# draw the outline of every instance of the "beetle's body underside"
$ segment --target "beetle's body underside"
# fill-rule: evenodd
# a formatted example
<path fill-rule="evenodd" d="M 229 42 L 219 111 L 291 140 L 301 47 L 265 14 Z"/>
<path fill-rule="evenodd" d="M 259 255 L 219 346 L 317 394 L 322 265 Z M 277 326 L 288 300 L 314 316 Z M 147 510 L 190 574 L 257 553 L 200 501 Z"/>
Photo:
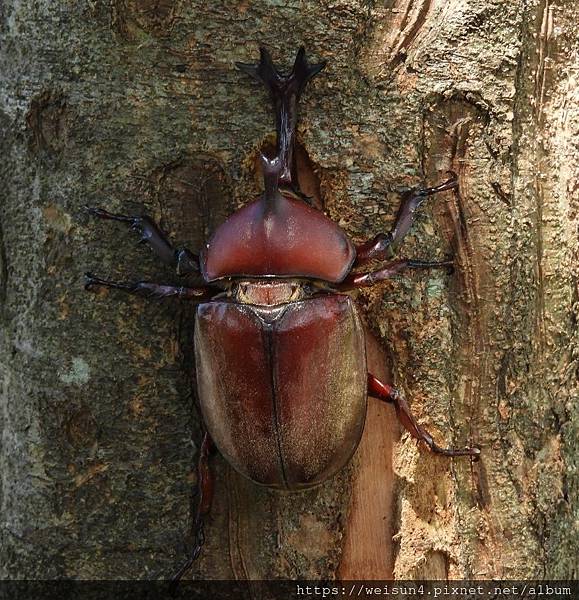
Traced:
<path fill-rule="evenodd" d="M 333 294 L 284 303 L 257 305 L 227 301 L 203 303 L 197 309 L 195 336 L 195 345 L 199 398 L 205 424 L 218 449 L 234 468 L 258 484 L 289 490 L 296 490 L 314 486 L 324 481 L 347 463 L 356 449 L 363 430 L 366 410 L 367 380 L 363 331 L 355 308 L 349 296 Z M 266 296 L 268 283 L 252 282 L 249 286 L 266 289 L 251 293 Z"/>
<path fill-rule="evenodd" d="M 434 452 L 449 456 L 480 456 L 479 448 L 440 448 L 414 418 L 401 393 L 367 373 L 364 340 L 360 319 L 351 298 L 340 292 L 376 284 L 407 268 L 447 268 L 453 261 L 431 262 L 411 260 L 389 261 L 412 224 L 416 210 L 427 196 L 458 187 L 456 176 L 435 187 L 411 190 L 403 201 L 391 230 L 355 247 L 340 226 L 310 206 L 298 187 L 293 150 L 297 119 L 297 102 L 306 82 L 323 68 L 324 64 L 309 64 L 301 47 L 290 74 L 280 74 L 263 48 L 258 65 L 237 64 L 242 70 L 267 85 L 276 109 L 277 145 L 275 158 L 261 157 L 266 191 L 261 197 L 238 210 L 216 230 L 198 257 L 186 249 L 176 249 L 156 224 L 147 217 L 120 216 L 101 209 L 90 209 L 93 215 L 130 224 L 164 262 L 173 266 L 178 275 L 202 279 L 203 285 L 195 287 L 165 285 L 149 282 L 128 283 L 109 281 L 87 274 L 86 289 L 98 286 L 120 289 L 130 293 L 179 298 L 196 302 L 195 349 L 199 401 L 206 430 L 199 452 L 197 475 L 198 494 L 192 529 L 194 543 L 190 557 L 173 579 L 178 581 L 198 556 L 204 541 L 203 524 L 210 508 L 214 488 L 208 458 L 215 445 L 235 469 L 258 484 L 284 490 L 302 490 L 322 483 L 346 464 L 356 450 L 365 424 L 367 394 L 393 404 L 404 428 Z M 380 269 L 364 272 L 363 268 L 372 261 L 381 263 Z"/>

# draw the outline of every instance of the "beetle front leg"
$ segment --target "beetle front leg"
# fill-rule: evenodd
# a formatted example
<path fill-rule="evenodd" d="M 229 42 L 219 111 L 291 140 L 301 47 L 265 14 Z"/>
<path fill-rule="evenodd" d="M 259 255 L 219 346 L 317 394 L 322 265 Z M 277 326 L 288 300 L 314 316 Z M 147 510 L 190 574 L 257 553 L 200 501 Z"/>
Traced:
<path fill-rule="evenodd" d="M 357 255 L 354 268 L 373 260 L 381 260 L 392 258 L 401 242 L 412 226 L 417 210 L 427 197 L 445 191 L 458 188 L 458 180 L 456 174 L 452 173 L 452 177 L 438 186 L 412 190 L 401 203 L 394 225 L 388 234 L 380 233 L 371 240 L 356 247 Z"/>
<path fill-rule="evenodd" d="M 206 287 L 193 288 L 172 286 L 143 281 L 135 282 L 117 282 L 100 278 L 89 273 L 85 273 L 85 290 L 91 290 L 97 287 L 103 287 L 122 290 L 127 293 L 148 297 L 164 298 L 169 297 L 176 297 L 180 299 L 190 300 L 201 302 L 211 298 L 216 294 L 216 290 Z"/>
<path fill-rule="evenodd" d="M 430 434 L 420 426 L 412 414 L 406 401 L 400 392 L 391 386 L 383 383 L 369 373 L 368 376 L 368 395 L 389 403 L 393 403 L 398 417 L 401 422 L 410 434 L 417 439 L 424 442 L 433 453 L 449 456 L 471 456 L 477 460 L 480 458 L 480 449 L 476 447 L 468 447 L 463 449 L 443 448 L 437 445 Z"/>
<path fill-rule="evenodd" d="M 112 213 L 100 208 L 88 208 L 89 214 L 102 219 L 123 222 L 130 225 L 130 229 L 137 231 L 140 235 L 140 243 L 147 243 L 156 255 L 166 264 L 174 267 L 178 275 L 199 274 L 199 262 L 197 256 L 185 248 L 174 248 L 166 235 L 154 221 L 147 216 L 130 216 Z"/>
<path fill-rule="evenodd" d="M 390 278 L 406 268 L 420 269 L 443 268 L 452 269 L 453 264 L 452 260 L 437 262 L 428 261 L 410 260 L 407 259 L 391 262 L 381 269 L 375 271 L 364 273 L 351 273 L 337 286 L 339 290 L 344 291 L 364 287 L 369 287 L 375 284 Z"/>
<path fill-rule="evenodd" d="M 196 508 L 192 526 L 192 534 L 193 544 L 189 558 L 185 562 L 178 571 L 172 578 L 172 589 L 175 590 L 178 583 L 189 569 L 200 554 L 205 540 L 204 535 L 204 523 L 206 518 L 210 511 L 214 490 L 214 478 L 209 463 L 209 457 L 215 450 L 215 446 L 209 434 L 205 432 L 199 453 L 197 468 L 196 499 Z"/>

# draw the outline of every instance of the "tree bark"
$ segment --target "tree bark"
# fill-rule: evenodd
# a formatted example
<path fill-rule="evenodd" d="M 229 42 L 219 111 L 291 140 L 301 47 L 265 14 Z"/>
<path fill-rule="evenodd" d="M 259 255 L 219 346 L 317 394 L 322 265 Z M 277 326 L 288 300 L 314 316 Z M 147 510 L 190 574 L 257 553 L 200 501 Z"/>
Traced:
<path fill-rule="evenodd" d="M 174 281 L 174 275 L 140 248 L 120 224 L 89 221 L 83 206 L 101 206 L 116 212 L 151 214 L 178 241 L 196 251 L 225 217 L 260 192 L 257 152 L 272 141 L 272 117 L 266 94 L 232 67 L 234 61 L 254 62 L 258 44 L 267 45 L 278 63 L 289 66 L 301 43 L 313 60 L 328 59 L 328 68 L 304 93 L 298 136 L 302 186 L 358 243 L 389 229 L 397 210 L 399 187 L 439 183 L 450 169 L 459 175 L 460 191 L 427 200 L 400 254 L 432 260 L 455 256 L 455 273 L 414 273 L 357 295 L 368 326 L 379 341 L 372 357 L 383 356 L 421 423 L 448 446 L 481 445 L 481 462 L 432 456 L 404 433 L 399 439 L 392 409 L 370 407 L 365 446 L 347 470 L 317 490 L 293 495 L 271 493 L 242 480 L 217 456 L 217 493 L 203 554 L 191 576 L 202 578 L 330 578 L 337 575 L 366 578 L 574 578 L 579 553 L 577 456 L 578 256 L 579 163 L 578 8 L 573 0 L 421 0 L 204 3 L 169 0 L 59 2 L 6 0 L 0 11 L 1 230 L 0 239 L 1 489 L 0 578 L 147 578 L 168 576 L 184 558 L 195 454 L 199 431 L 192 381 L 192 308 L 82 290 L 82 275 L 87 269 L 111 278 Z M 375 518 L 376 538 L 370 539 L 363 515 Z M 372 452 L 388 457 L 373 463 Z"/>

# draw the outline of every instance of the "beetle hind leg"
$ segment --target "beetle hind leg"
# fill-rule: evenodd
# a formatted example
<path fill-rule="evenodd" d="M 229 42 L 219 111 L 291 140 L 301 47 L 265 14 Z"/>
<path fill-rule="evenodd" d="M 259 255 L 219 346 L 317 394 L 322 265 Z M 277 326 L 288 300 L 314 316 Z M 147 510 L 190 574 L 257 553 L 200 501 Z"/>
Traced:
<path fill-rule="evenodd" d="M 368 395 L 389 403 L 393 403 L 398 417 L 401 422 L 410 434 L 419 441 L 423 441 L 433 453 L 449 456 L 470 456 L 477 460 L 480 458 L 480 448 L 476 447 L 467 447 L 462 449 L 444 448 L 437 445 L 430 434 L 420 426 L 412 414 L 406 401 L 400 392 L 391 386 L 383 383 L 371 374 L 368 374 Z"/>
<path fill-rule="evenodd" d="M 205 541 L 204 528 L 204 523 L 206 518 L 210 511 L 214 490 L 214 479 L 209 462 L 210 455 L 215 452 L 215 446 L 212 439 L 206 431 L 203 437 L 197 464 L 196 504 L 191 532 L 193 542 L 189 556 L 177 572 L 171 579 L 171 588 L 175 592 L 179 582 L 192 566 L 194 562 L 199 556 Z"/>

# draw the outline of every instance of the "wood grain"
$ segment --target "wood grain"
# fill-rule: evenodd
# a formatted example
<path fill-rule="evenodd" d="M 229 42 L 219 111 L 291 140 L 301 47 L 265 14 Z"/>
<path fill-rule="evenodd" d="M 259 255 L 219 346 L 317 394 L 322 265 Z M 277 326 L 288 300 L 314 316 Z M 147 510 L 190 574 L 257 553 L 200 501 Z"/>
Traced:
<path fill-rule="evenodd" d="M 365 430 L 359 447 L 356 454 L 358 468 L 353 480 L 350 510 L 346 527 L 342 558 L 338 572 L 338 578 L 343 580 L 354 579 L 392 579 L 394 557 L 392 537 L 395 525 L 394 500 L 393 446 L 399 435 L 399 426 L 393 407 L 369 397 Z M 384 381 L 390 381 L 387 357 L 375 338 L 367 330 L 366 338 L 368 365 L 369 371 Z"/>

